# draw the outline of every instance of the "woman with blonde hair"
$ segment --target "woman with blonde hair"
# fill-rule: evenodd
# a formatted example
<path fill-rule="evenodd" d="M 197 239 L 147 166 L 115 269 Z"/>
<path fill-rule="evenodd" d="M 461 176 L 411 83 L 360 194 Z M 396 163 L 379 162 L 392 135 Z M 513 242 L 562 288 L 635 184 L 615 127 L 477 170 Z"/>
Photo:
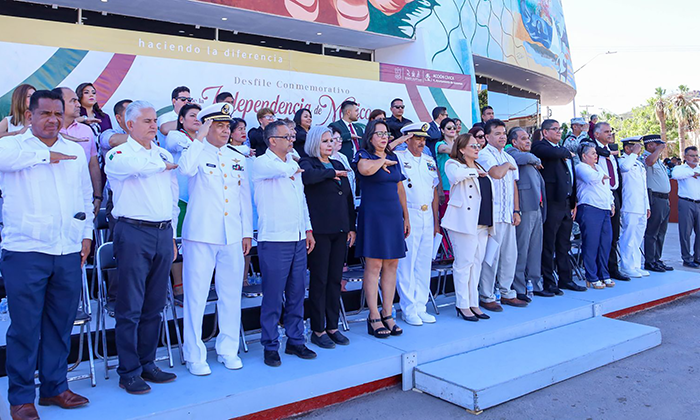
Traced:
<path fill-rule="evenodd" d="M 476 162 L 481 146 L 472 134 L 462 134 L 455 140 L 450 153 L 450 158 L 445 164 L 445 171 L 450 187 L 450 200 L 442 220 L 441 225 L 447 232 L 453 246 L 454 255 L 453 274 L 456 298 L 456 307 L 457 315 L 467 321 L 475 322 L 481 319 L 490 319 L 479 308 L 478 285 L 482 263 L 485 257 L 487 239 L 493 228 L 493 184 L 484 169 Z"/>
<path fill-rule="evenodd" d="M 14 135 L 23 134 L 29 127 L 26 120 L 25 114 L 28 108 L 30 99 L 32 95 L 36 90 L 34 87 L 28 84 L 22 84 L 17 86 L 13 92 L 11 100 L 11 109 L 9 115 L 0 121 L 0 137 L 10 136 Z"/>

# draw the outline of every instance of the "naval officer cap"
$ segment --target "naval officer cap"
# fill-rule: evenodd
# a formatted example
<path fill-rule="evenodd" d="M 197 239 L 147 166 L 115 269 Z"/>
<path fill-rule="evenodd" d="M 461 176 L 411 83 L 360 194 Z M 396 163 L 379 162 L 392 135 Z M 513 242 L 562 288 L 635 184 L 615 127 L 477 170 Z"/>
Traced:
<path fill-rule="evenodd" d="M 624 147 L 625 146 L 639 144 L 643 144 L 642 137 L 643 136 L 633 136 L 622 139 L 621 141 Z"/>
<path fill-rule="evenodd" d="M 643 141 L 645 145 L 651 143 L 656 143 L 665 144 L 660 135 L 656 134 L 651 134 L 643 136 L 642 137 L 642 141 Z"/>
<path fill-rule="evenodd" d="M 225 103 L 218 103 L 208 106 L 204 108 L 199 112 L 198 117 L 201 122 L 205 122 L 209 120 L 230 122 L 232 119 L 233 107 L 229 103 L 223 102 Z"/>
<path fill-rule="evenodd" d="M 401 128 L 401 133 L 405 135 L 409 134 L 413 134 L 415 136 L 428 137 L 427 132 L 429 128 L 429 124 L 422 122 L 416 122 L 418 123 L 407 124 Z"/>
<path fill-rule="evenodd" d="M 571 125 L 577 124 L 578 125 L 585 125 L 587 124 L 583 118 L 579 117 L 575 118 L 572 118 L 570 121 Z"/>

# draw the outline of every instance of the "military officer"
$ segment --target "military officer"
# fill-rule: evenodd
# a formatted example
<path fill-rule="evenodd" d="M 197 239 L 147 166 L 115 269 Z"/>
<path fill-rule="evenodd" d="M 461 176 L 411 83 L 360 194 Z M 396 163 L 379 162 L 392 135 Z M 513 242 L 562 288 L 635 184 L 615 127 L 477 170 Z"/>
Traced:
<path fill-rule="evenodd" d="M 407 141 L 407 149 L 396 152 L 400 164 L 405 177 L 404 184 L 411 227 L 411 235 L 406 239 L 407 251 L 406 257 L 399 260 L 397 275 L 397 288 L 399 293 L 403 319 L 410 325 L 419 326 L 425 323 L 434 323 L 437 319 L 426 311 L 426 305 L 428 301 L 431 276 L 431 266 L 434 235 L 440 231 L 438 213 L 439 200 L 437 191 L 438 179 L 437 166 L 433 158 L 423 153 L 426 143 L 429 124 L 420 122 L 406 125 L 400 130 L 402 134 L 411 136 Z"/>
<path fill-rule="evenodd" d="M 643 149 L 641 136 L 622 139 L 624 154 L 618 164 L 622 179 L 621 233 L 620 238 L 621 247 L 620 270 L 624 275 L 636 278 L 649 275 L 648 271 L 642 270 L 641 263 L 642 254 L 640 248 L 643 242 L 647 221 L 651 214 L 648 194 L 646 193 L 647 189 L 646 171 L 645 164 L 638 160 Z"/>
<path fill-rule="evenodd" d="M 157 120 L 155 108 L 147 101 L 135 101 L 126 108 L 125 115 L 129 136 L 126 142 L 110 150 L 107 156 L 105 171 L 113 191 L 114 206 L 112 214 L 116 220 L 114 235 L 114 253 L 117 263 L 117 274 L 119 281 L 115 310 L 116 328 L 116 345 L 119 358 L 118 373 L 120 377 L 119 386 L 132 394 L 142 394 L 150 391 L 150 386 L 143 381 L 158 383 L 172 382 L 176 378 L 175 374 L 163 372 L 154 363 L 155 355 L 160 337 L 161 313 L 165 304 L 171 266 L 177 252 L 172 222 L 178 219 L 178 185 L 172 155 L 155 143 Z"/>
<path fill-rule="evenodd" d="M 240 326 L 242 277 L 232 273 L 242 273 L 244 269 L 244 257 L 250 250 L 253 233 L 251 196 L 245 157 L 227 146 L 229 138 L 232 106 L 224 102 L 205 107 L 198 115 L 207 134 L 203 140 L 197 139 L 181 154 L 178 170 L 188 178 L 190 198 L 183 226 L 184 351 L 188 370 L 194 375 L 209 375 L 211 371 L 206 361 L 207 350 L 201 338 L 203 317 L 212 278 L 215 272 L 215 285 L 218 298 L 217 305 L 219 328 L 216 344 L 218 360 L 229 369 L 239 369 L 243 366 L 238 354 Z"/>

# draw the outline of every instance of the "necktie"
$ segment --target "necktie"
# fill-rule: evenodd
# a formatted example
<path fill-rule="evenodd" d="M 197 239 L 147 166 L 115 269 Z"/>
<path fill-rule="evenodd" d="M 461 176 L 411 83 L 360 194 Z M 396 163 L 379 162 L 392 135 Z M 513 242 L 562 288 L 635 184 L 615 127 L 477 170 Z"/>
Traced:
<path fill-rule="evenodd" d="M 356 136 L 356 133 L 352 124 L 353 123 L 349 123 L 348 125 L 350 133 L 351 133 L 351 138 L 354 145 L 356 151 L 359 150 L 359 144 L 357 140 L 354 136 Z"/>
<path fill-rule="evenodd" d="M 614 170 L 613 165 L 610 158 L 606 158 L 606 161 L 610 178 L 610 187 L 615 187 L 616 182 Z"/>

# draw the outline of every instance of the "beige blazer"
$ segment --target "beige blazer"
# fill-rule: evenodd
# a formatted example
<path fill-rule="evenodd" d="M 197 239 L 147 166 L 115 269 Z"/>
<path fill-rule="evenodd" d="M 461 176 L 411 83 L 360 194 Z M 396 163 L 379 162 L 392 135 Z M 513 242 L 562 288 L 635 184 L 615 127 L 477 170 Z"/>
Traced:
<path fill-rule="evenodd" d="M 481 202 L 481 193 L 477 170 L 469 167 L 453 159 L 449 159 L 445 165 L 445 172 L 450 184 L 450 190 L 448 206 L 441 222 L 443 228 L 466 234 L 476 235 L 478 227 L 478 218 Z M 492 196 L 495 196 L 493 182 L 491 182 Z M 488 234 L 492 235 L 493 227 Z"/>

